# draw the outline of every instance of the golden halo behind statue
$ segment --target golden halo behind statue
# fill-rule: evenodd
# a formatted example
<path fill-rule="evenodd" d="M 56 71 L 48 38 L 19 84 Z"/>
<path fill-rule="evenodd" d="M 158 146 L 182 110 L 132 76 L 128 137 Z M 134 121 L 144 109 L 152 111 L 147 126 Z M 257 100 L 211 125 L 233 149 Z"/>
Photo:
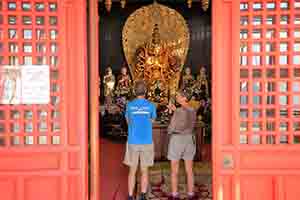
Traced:
<path fill-rule="evenodd" d="M 180 59 L 180 70 L 182 70 L 187 55 L 189 44 L 190 37 L 188 28 L 187 24 L 185 20 L 181 14 L 175 10 L 163 5 L 156 3 L 139 8 L 128 17 L 123 28 L 122 35 L 122 40 L 124 53 L 133 79 L 135 79 L 134 74 L 135 62 L 135 58 L 137 49 L 151 39 L 153 29 L 156 23 L 159 26 L 161 39 L 165 41 L 168 47 L 172 48 L 174 53 L 173 54 Z"/>

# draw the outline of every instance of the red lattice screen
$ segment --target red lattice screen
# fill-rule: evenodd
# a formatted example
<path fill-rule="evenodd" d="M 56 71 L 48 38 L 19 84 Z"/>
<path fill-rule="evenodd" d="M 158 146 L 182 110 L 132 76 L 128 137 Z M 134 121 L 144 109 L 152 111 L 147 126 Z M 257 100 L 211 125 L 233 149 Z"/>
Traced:
<path fill-rule="evenodd" d="M 20 66 L 25 67 L 28 65 L 50 65 L 51 101 L 48 105 L 0 105 L 0 114 L 0 144 L 3 146 L 13 146 L 44 145 L 59 145 L 61 142 L 61 128 L 62 124 L 61 117 L 62 107 L 60 102 L 62 98 L 62 94 L 61 90 L 63 67 L 59 59 L 59 49 L 61 45 L 59 34 L 58 6 L 57 2 L 42 3 L 40 2 L 33 3 L 29 2 L 13 1 L 8 2 L 4 1 L 0 4 L 1 11 L 0 26 L 0 52 L 0 65 Z"/>
<path fill-rule="evenodd" d="M 298 200 L 300 195 L 299 185 L 300 181 L 300 87 L 300 0 L 215 0 L 213 4 L 213 118 L 213 155 L 214 198 L 220 200 L 246 200 L 250 199 L 261 200 Z"/>
<path fill-rule="evenodd" d="M 241 1 L 240 6 L 240 111 L 240 130 L 241 134 L 240 139 L 240 144 L 291 144 L 300 143 L 300 56 L 300 1 Z"/>

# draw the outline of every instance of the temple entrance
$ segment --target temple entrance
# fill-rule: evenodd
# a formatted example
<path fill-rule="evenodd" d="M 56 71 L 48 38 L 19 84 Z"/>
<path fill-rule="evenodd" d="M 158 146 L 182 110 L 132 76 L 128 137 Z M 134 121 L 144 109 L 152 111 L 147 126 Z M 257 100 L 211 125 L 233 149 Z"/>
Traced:
<path fill-rule="evenodd" d="M 148 196 L 150 200 L 167 198 L 170 192 L 170 165 L 167 159 L 168 141 L 167 128 L 173 115 L 167 112 L 169 103 L 176 104 L 175 97 L 176 91 L 182 90 L 191 96 L 189 104 L 197 111 L 197 121 L 195 131 L 195 135 L 197 150 L 194 160 L 195 190 L 200 199 L 212 199 L 211 136 L 211 68 L 211 7 L 198 1 L 188 5 L 185 1 L 166 1 L 161 4 L 152 3 L 152 1 L 127 1 L 125 6 L 118 1 L 109 5 L 105 2 L 98 3 L 100 20 L 99 39 L 100 58 L 99 69 L 101 82 L 99 99 L 100 105 L 100 111 L 99 115 L 100 121 L 101 147 L 100 151 L 101 159 L 101 180 L 102 184 L 100 192 L 102 199 L 123 199 L 127 197 L 127 167 L 122 164 L 127 138 L 127 125 L 124 115 L 126 103 L 134 99 L 133 86 L 135 80 L 144 79 L 148 87 L 147 98 L 157 105 L 157 118 L 153 125 L 153 140 L 155 147 L 155 165 L 149 170 L 150 184 Z M 181 198 L 186 198 L 186 182 L 183 163 L 181 163 L 179 179 L 179 185 Z"/>
<path fill-rule="evenodd" d="M 7 1 L 0 1 L 0 167 L 0 187 L 1 199 L 10 200 L 81 200 L 86 199 L 88 193 L 87 176 L 88 161 L 87 156 L 88 133 L 87 116 L 87 81 L 86 77 L 87 65 L 85 58 L 87 54 L 86 49 L 86 1 L 65 1 L 55 0 L 23 1 L 15 0 Z"/>
<path fill-rule="evenodd" d="M 299 161 L 298 156 L 300 151 L 299 138 L 300 123 L 299 118 L 299 97 L 300 57 L 299 53 L 300 29 L 300 2 L 296 0 L 279 0 L 261 1 L 243 0 L 239 1 L 227 0 L 214 0 L 213 5 L 213 13 L 212 22 L 213 28 L 212 53 L 212 75 L 213 117 L 213 175 L 214 199 L 223 200 L 232 199 L 236 200 L 257 199 L 261 200 L 270 199 L 286 199 L 290 200 L 299 198 Z M 115 199 L 122 193 L 126 195 L 126 187 L 122 178 L 126 181 L 127 172 L 125 168 L 117 171 L 113 168 L 121 162 L 123 157 L 120 149 L 119 161 L 113 162 L 106 167 L 102 165 L 103 175 L 108 173 L 112 175 L 101 176 L 103 182 L 117 178 L 119 182 L 113 183 Z M 110 151 L 103 143 L 112 141 L 102 139 L 102 164 L 112 160 L 108 158 L 117 152 L 115 144 L 111 144 Z M 113 65 L 108 62 L 103 64 L 105 59 L 116 61 L 116 57 L 103 56 L 100 67 L 104 71 L 109 63 L 113 74 L 118 75 L 119 69 L 114 66 L 121 66 L 125 58 Z M 170 180 L 160 172 L 167 169 L 160 165 L 157 172 L 160 178 L 156 179 L 158 187 L 154 190 L 161 194 L 162 188 L 169 188 L 166 184 L 159 184 L 162 178 L 163 183 Z M 155 140 L 157 164 L 163 162 L 163 151 L 160 144 L 167 144 L 162 140 Z M 115 52 L 110 43 L 112 39 L 111 34 L 101 35 L 100 45 L 107 43 L 107 47 L 103 46 L 99 49 L 106 49 Z M 186 17 L 184 12 L 180 12 L 187 21 L 196 19 L 201 13 L 200 8 L 192 18 Z M 113 27 L 110 33 L 121 32 L 111 22 L 106 25 Z M 180 5 L 168 2 L 164 3 L 172 8 L 180 9 Z M 121 9 L 119 19 L 127 19 L 126 11 Z M 191 41 L 188 53 L 193 54 L 191 45 L 195 44 L 200 46 L 200 42 Z M 101 18 L 115 19 L 102 10 Z M 165 134 L 161 125 L 156 133 L 161 136 Z M 200 58 L 205 52 L 198 49 L 195 55 Z M 187 55 L 184 66 L 194 66 L 192 62 L 185 65 L 189 60 L 189 54 Z M 194 36 L 193 28 L 189 27 L 190 39 Z M 102 193 L 107 193 L 110 189 L 101 187 Z M 143 5 L 132 3 L 133 7 L 138 8 Z M 115 7 L 113 2 L 111 12 L 112 14 Z M 112 131 L 107 137 L 115 136 Z M 210 81 L 209 68 L 206 69 Z M 204 146 L 197 144 L 198 150 Z M 123 27 L 121 21 L 117 27 Z M 105 27 L 103 19 L 100 24 Z M 152 33 L 154 29 L 146 29 Z M 192 73 L 198 73 L 192 68 Z M 115 78 L 114 86 L 118 84 Z M 195 9 L 194 5 L 191 10 Z"/>

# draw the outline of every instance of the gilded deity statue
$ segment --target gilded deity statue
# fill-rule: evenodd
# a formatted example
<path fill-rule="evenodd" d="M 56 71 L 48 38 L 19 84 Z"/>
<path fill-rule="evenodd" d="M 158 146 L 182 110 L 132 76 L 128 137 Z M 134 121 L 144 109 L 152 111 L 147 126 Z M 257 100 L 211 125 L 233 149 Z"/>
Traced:
<path fill-rule="evenodd" d="M 201 67 L 200 68 L 200 72 L 197 78 L 195 86 L 195 92 L 197 95 L 198 99 L 205 99 L 209 98 L 209 90 L 208 77 L 206 72 L 206 68 L 203 66 Z"/>
<path fill-rule="evenodd" d="M 184 73 L 182 77 L 181 89 L 185 91 L 186 92 L 191 93 L 189 94 L 193 95 L 193 92 L 195 81 L 194 77 L 191 72 L 191 68 L 190 67 L 186 67 L 184 71 Z"/>
<path fill-rule="evenodd" d="M 111 67 L 107 67 L 106 70 L 106 74 L 105 74 L 103 79 L 104 89 L 105 102 L 106 104 L 110 104 L 112 103 L 112 99 L 114 95 L 115 81 L 115 76 L 113 75 Z"/>
<path fill-rule="evenodd" d="M 127 71 L 127 69 L 125 65 L 123 65 L 123 67 L 121 69 L 121 73 L 118 77 L 118 79 L 115 93 L 116 93 L 117 96 L 121 96 L 126 98 L 127 100 L 131 95 L 131 79 Z"/>
<path fill-rule="evenodd" d="M 147 42 L 139 48 L 137 49 L 134 76 L 137 79 L 144 79 L 148 86 L 148 98 L 153 101 L 161 105 L 168 105 L 169 96 L 172 92 L 172 88 L 175 91 L 177 84 L 174 80 L 175 80 L 180 70 L 180 65 L 179 58 L 172 53 L 172 48 L 168 47 L 167 43 L 160 38 L 159 25 L 155 24 L 152 34 L 152 38 Z"/>

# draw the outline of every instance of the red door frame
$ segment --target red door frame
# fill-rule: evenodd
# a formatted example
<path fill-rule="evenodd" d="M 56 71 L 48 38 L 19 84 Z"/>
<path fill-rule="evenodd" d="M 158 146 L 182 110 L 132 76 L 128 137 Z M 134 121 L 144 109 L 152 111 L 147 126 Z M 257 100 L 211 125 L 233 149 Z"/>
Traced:
<path fill-rule="evenodd" d="M 99 75 L 99 33 L 98 35 L 99 27 L 98 0 L 89 0 L 89 26 L 88 30 L 89 36 L 89 86 L 90 90 L 89 99 L 89 107 L 90 105 L 89 114 L 90 135 L 91 155 L 91 178 L 90 182 L 91 192 L 91 200 L 100 200 L 100 193 L 101 183 L 99 182 L 101 174 L 100 173 L 100 142 L 101 138 L 99 137 L 100 133 L 99 120 L 99 101 L 98 97 L 99 93 Z M 221 43 L 223 38 L 222 35 L 218 34 L 214 30 L 218 30 L 220 24 L 216 23 L 221 21 L 222 16 L 217 17 L 216 12 L 221 13 L 222 9 L 220 2 L 220 0 L 216 0 L 212 2 L 213 6 L 213 20 L 212 24 L 213 30 L 213 42 L 212 40 L 213 48 L 212 48 L 213 62 L 212 68 L 213 78 L 213 83 L 212 89 L 213 99 L 221 98 L 224 95 L 221 87 L 217 91 L 215 86 L 222 83 L 215 82 L 222 77 L 222 71 L 217 71 L 215 66 L 222 66 L 222 62 L 216 59 L 217 55 L 222 57 L 222 53 L 216 52 L 213 51 Z M 218 179 L 216 173 L 216 162 L 218 155 L 214 147 L 218 140 L 216 133 L 222 133 L 222 131 L 218 131 L 219 124 L 223 125 L 224 121 L 216 118 L 216 115 L 213 115 L 213 142 L 212 147 L 213 151 L 213 188 L 216 188 Z M 212 104 L 214 112 L 219 111 L 221 117 L 222 111 L 221 107 L 217 102 L 213 101 Z M 213 199 L 217 199 L 217 191 L 213 189 Z"/>
<path fill-rule="evenodd" d="M 211 2 L 213 3 L 212 22 L 212 106 L 213 140 L 212 144 L 213 160 L 213 199 L 217 200 L 239 200 L 239 191 L 234 192 L 235 190 L 235 184 L 230 182 L 226 175 L 231 175 L 238 176 L 237 171 L 231 168 L 233 164 L 232 162 L 233 158 L 237 158 L 237 146 L 239 143 L 239 138 L 236 138 L 233 133 L 234 123 L 238 116 L 236 111 L 239 107 L 239 102 L 235 102 L 235 89 L 234 87 L 239 81 L 236 71 L 232 70 L 232 65 L 237 66 L 233 57 L 240 54 L 238 51 L 234 53 L 232 49 L 239 50 L 236 45 L 238 45 L 239 32 L 235 33 L 235 29 L 234 26 L 239 25 L 238 17 L 234 18 L 231 16 L 235 16 L 233 12 L 238 12 L 239 8 L 232 7 L 234 0 L 215 0 Z M 223 164 L 225 157 L 229 163 L 229 170 L 223 171 Z M 238 165 L 234 167 L 238 170 Z M 225 144 L 232 144 L 230 145 L 223 145 Z"/>
<path fill-rule="evenodd" d="M 89 0 L 88 10 L 89 20 L 88 34 L 89 40 L 88 44 L 89 54 L 89 122 L 90 144 L 90 156 L 91 160 L 90 167 L 90 200 L 99 200 L 100 198 L 100 146 L 99 109 L 99 86 L 101 82 L 99 76 L 99 38 L 98 34 L 99 30 L 98 0 Z"/>

